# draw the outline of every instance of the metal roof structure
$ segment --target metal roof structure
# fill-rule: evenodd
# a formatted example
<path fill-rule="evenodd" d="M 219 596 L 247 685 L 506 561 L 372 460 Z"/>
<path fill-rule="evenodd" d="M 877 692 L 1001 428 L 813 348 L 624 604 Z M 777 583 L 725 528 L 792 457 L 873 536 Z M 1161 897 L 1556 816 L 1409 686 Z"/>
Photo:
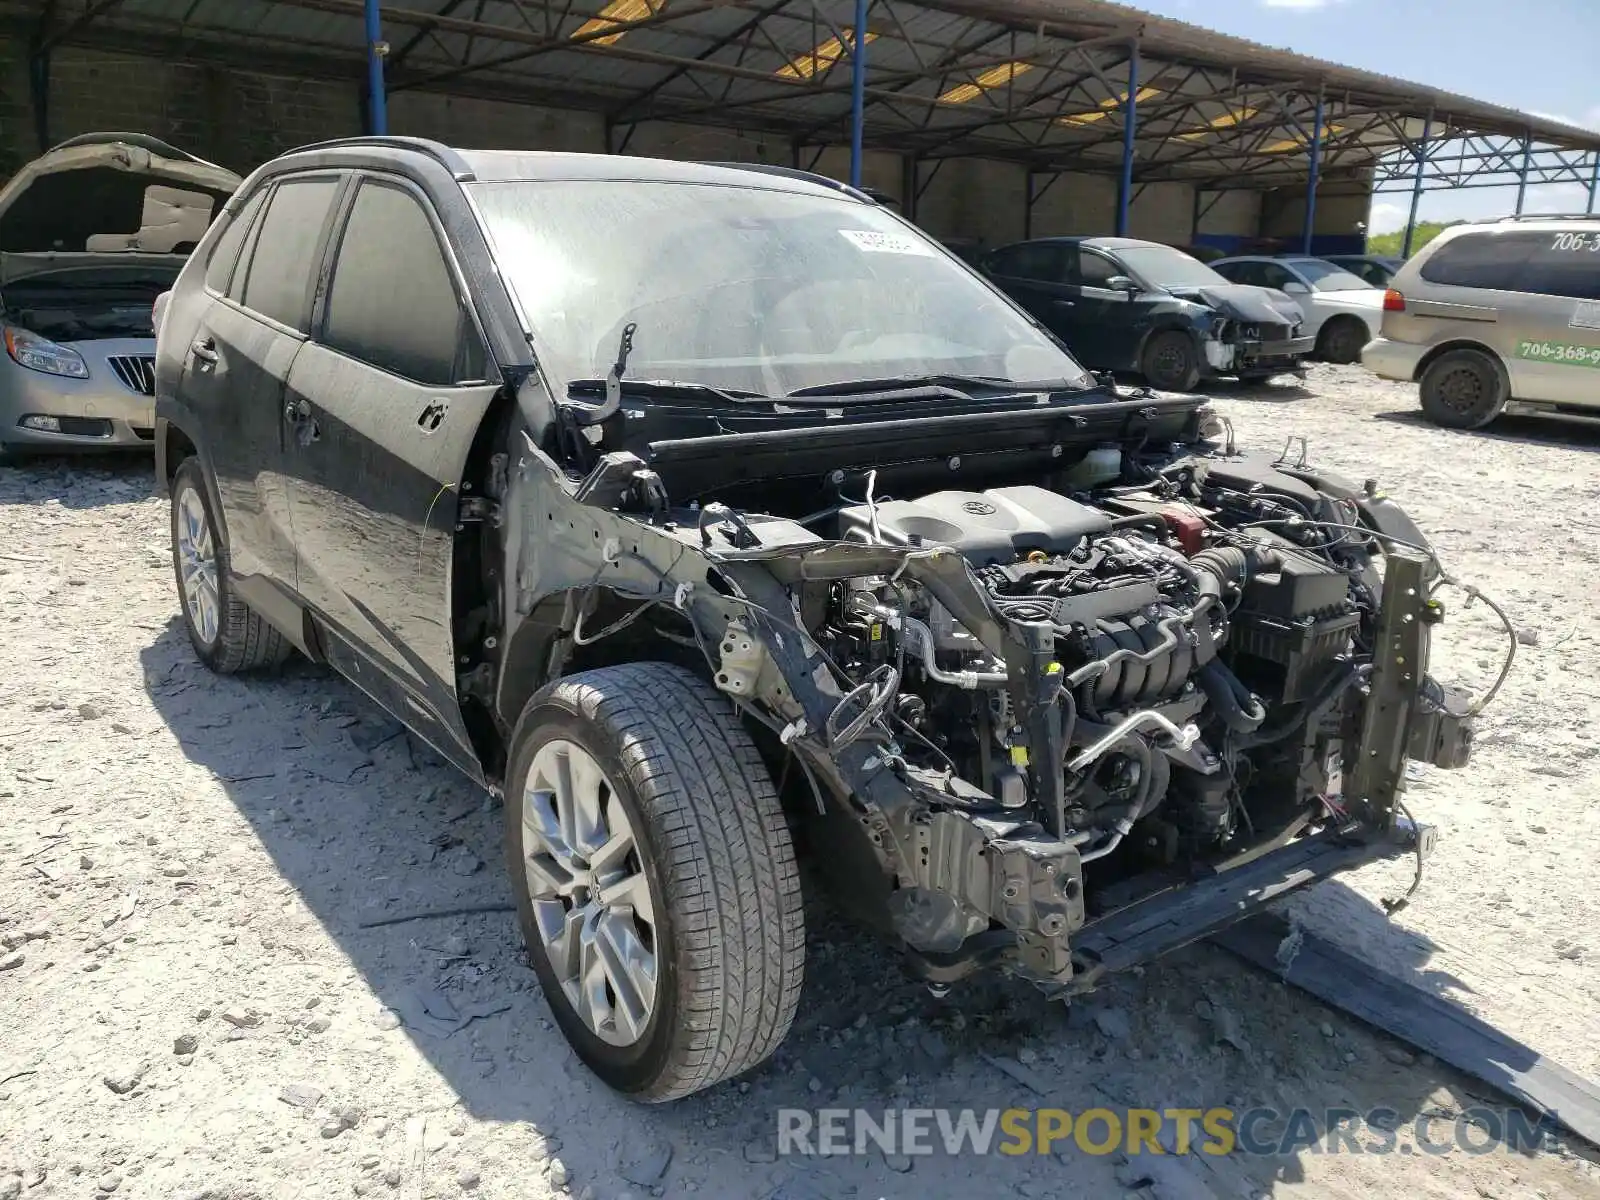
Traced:
<path fill-rule="evenodd" d="M 0 18 L 30 33 L 36 53 L 64 43 L 307 77 L 360 80 L 376 62 L 389 92 L 419 88 L 604 113 L 609 150 L 622 153 L 637 125 L 659 119 L 731 126 L 788 139 L 800 166 L 817 146 L 845 144 L 890 149 L 922 164 L 959 156 L 1011 160 L 1042 174 L 1087 170 L 1123 176 L 1123 190 L 1161 180 L 1186 180 L 1206 189 L 1306 185 L 1308 179 L 1398 189 L 1570 182 L 1593 189 L 1600 174 L 1600 133 L 1273 48 L 1100 0 L 406 0 L 0 0 Z"/>

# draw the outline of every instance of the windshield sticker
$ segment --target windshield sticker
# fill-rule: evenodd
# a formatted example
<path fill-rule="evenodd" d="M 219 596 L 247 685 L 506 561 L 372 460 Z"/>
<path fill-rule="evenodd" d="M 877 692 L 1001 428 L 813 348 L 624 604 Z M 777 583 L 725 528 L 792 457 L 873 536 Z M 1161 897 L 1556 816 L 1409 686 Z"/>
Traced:
<path fill-rule="evenodd" d="M 1583 367 L 1600 368 L 1600 348 L 1541 340 L 1523 340 L 1518 342 L 1517 357 L 1537 361 Z"/>
<path fill-rule="evenodd" d="M 1580 301 L 1575 305 L 1573 314 L 1569 322 L 1569 327 L 1584 329 L 1600 329 L 1600 301 L 1591 300 Z"/>
<path fill-rule="evenodd" d="M 933 253 L 931 246 L 912 235 L 896 232 L 883 232 L 852 229 L 842 229 L 839 233 L 862 251 L 914 255 L 932 257 Z"/>

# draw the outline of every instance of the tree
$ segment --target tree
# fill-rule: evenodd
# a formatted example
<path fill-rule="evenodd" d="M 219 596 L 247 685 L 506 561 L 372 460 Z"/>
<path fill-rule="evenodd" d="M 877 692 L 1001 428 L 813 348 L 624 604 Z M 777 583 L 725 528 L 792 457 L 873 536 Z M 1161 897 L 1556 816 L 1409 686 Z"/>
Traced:
<path fill-rule="evenodd" d="M 1404 234 L 1404 229 L 1387 233 L 1371 235 L 1368 239 L 1367 250 L 1369 254 L 1399 257 L 1402 251 Z M 1422 221 L 1416 225 L 1412 242 L 1413 253 L 1419 250 L 1445 229 L 1462 222 L 1457 221 L 1445 222 Z"/>

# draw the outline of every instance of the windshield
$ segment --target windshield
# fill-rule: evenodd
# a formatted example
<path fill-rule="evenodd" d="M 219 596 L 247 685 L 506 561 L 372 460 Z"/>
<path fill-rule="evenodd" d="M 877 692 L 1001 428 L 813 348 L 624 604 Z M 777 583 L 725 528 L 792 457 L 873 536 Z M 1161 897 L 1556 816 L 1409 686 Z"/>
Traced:
<path fill-rule="evenodd" d="M 637 325 L 626 373 L 629 380 L 669 380 L 774 396 L 862 379 L 961 375 L 1087 388 L 1094 384 L 1074 360 L 986 285 L 915 230 L 882 208 L 846 199 L 747 187 L 629 181 L 481 182 L 470 187 L 505 277 L 531 327 L 534 347 L 553 384 L 604 377 L 616 359 L 623 328 Z"/>
<path fill-rule="evenodd" d="M 1332 292 L 1356 290 L 1370 290 L 1373 285 L 1360 277 L 1337 265 L 1319 259 L 1295 259 L 1289 265 L 1296 271 L 1318 292 Z"/>
<path fill-rule="evenodd" d="M 1116 253 L 1126 267 L 1144 284 L 1168 289 L 1227 285 L 1229 281 L 1213 269 L 1187 253 L 1165 245 L 1149 245 L 1129 248 L 1119 248 Z"/>

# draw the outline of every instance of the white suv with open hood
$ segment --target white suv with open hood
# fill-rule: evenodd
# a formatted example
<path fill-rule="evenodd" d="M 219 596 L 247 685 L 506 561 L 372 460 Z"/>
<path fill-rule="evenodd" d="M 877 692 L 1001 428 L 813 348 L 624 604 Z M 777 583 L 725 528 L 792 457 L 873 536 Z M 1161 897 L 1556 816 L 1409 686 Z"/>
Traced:
<path fill-rule="evenodd" d="M 0 449 L 48 449 L 148 445 L 153 435 L 154 341 L 151 312 L 156 298 L 172 284 L 189 254 L 241 180 L 233 173 L 143 134 L 91 133 L 64 142 L 20 170 L 0 192 L 0 388 Z"/>

